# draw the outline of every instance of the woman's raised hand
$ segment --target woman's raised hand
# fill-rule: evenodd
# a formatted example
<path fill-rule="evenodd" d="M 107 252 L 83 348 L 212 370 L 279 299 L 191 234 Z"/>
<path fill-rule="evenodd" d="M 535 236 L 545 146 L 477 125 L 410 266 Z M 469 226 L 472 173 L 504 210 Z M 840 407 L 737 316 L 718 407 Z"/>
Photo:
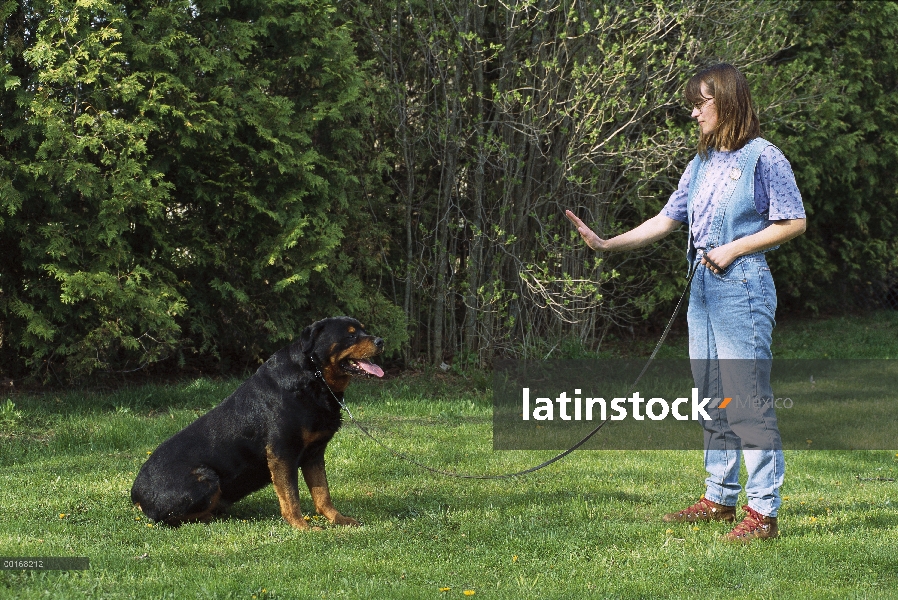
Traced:
<path fill-rule="evenodd" d="M 593 250 L 605 250 L 607 241 L 600 238 L 570 210 L 566 210 L 565 215 L 572 223 L 576 227 L 577 231 L 586 244 Z"/>

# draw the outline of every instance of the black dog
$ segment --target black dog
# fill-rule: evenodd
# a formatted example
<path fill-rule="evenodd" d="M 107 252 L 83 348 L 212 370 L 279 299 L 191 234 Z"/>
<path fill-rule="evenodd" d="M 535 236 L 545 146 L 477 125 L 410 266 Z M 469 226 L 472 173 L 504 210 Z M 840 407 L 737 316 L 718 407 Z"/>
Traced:
<path fill-rule="evenodd" d="M 332 504 L 325 470 L 324 455 L 326 446 L 341 425 L 341 409 L 328 387 L 341 399 L 351 376 L 369 374 L 383 377 L 383 370 L 368 359 L 383 351 L 384 340 L 367 334 L 357 320 L 346 317 L 323 319 L 304 329 L 299 341 L 277 352 L 231 395 L 215 408 L 161 444 L 142 466 L 131 490 L 132 501 L 151 519 L 175 526 L 188 521 L 207 521 L 216 512 L 273 482 L 284 519 L 294 527 L 305 530 L 309 527 L 300 510 L 297 470 L 302 472 L 317 511 L 334 524 L 358 525 L 357 521 L 339 513 Z"/>

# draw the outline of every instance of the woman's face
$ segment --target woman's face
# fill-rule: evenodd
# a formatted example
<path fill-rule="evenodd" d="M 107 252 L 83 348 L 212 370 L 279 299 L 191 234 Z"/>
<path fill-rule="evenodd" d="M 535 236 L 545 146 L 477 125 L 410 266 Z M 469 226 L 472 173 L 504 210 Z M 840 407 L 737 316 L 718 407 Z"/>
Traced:
<path fill-rule="evenodd" d="M 700 83 L 700 93 L 705 100 L 701 104 L 694 107 L 690 116 L 697 119 L 702 135 L 707 135 L 715 131 L 718 123 L 718 118 L 717 109 L 713 98 L 704 82 Z"/>

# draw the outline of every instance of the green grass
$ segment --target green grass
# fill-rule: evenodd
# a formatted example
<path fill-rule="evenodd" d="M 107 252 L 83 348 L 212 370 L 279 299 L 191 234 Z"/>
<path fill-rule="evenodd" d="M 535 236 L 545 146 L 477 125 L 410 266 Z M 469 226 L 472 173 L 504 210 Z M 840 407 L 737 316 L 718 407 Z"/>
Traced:
<path fill-rule="evenodd" d="M 880 311 L 863 315 L 843 316 L 824 319 L 794 318 L 781 319 L 774 330 L 772 349 L 775 358 L 794 358 L 813 359 L 836 358 L 898 358 L 898 311 Z M 604 358 L 633 357 L 648 356 L 655 347 L 657 339 L 641 339 L 626 341 L 617 339 L 608 344 L 599 355 Z M 688 349 L 685 325 L 685 307 L 678 317 L 678 327 L 670 335 L 658 354 L 658 358 L 688 358 Z"/>
<path fill-rule="evenodd" d="M 788 451 L 780 539 L 737 548 L 717 541 L 726 525 L 667 525 L 658 516 L 695 501 L 704 478 L 700 451 L 581 451 L 533 475 L 512 480 L 477 481 L 442 478 L 392 458 L 348 423 L 328 448 L 328 472 L 336 508 L 363 521 L 360 528 L 333 527 L 314 516 L 322 531 L 297 532 L 282 521 L 271 486 L 233 506 L 229 518 L 174 529 L 152 526 L 130 505 L 128 490 L 141 463 L 158 443 L 222 400 L 239 382 L 202 379 L 177 385 L 136 387 L 100 394 L 79 392 L 0 396 L 0 556 L 89 556 L 90 571 L 0 571 L 0 598 L 464 598 L 467 589 L 484 598 L 898 598 L 898 482 L 898 451 Z M 437 467 L 476 473 L 504 472 L 528 467 L 552 456 L 551 452 L 492 452 L 490 394 L 483 374 L 450 375 L 427 373 L 353 384 L 347 395 L 354 414 L 386 443 Z M 898 313 L 883 313 L 861 317 L 779 324 L 774 345 L 778 356 L 898 357 Z M 304 509 L 311 508 L 307 492 L 303 490 Z"/>

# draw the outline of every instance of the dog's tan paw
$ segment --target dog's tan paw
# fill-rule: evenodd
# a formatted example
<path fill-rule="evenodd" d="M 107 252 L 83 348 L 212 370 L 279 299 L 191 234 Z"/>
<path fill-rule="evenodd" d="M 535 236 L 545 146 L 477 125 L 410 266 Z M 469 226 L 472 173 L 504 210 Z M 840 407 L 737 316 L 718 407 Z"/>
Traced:
<path fill-rule="evenodd" d="M 333 520 L 332 523 L 339 525 L 350 526 L 355 527 L 360 526 L 360 523 L 355 519 L 343 515 L 337 514 Z"/>

